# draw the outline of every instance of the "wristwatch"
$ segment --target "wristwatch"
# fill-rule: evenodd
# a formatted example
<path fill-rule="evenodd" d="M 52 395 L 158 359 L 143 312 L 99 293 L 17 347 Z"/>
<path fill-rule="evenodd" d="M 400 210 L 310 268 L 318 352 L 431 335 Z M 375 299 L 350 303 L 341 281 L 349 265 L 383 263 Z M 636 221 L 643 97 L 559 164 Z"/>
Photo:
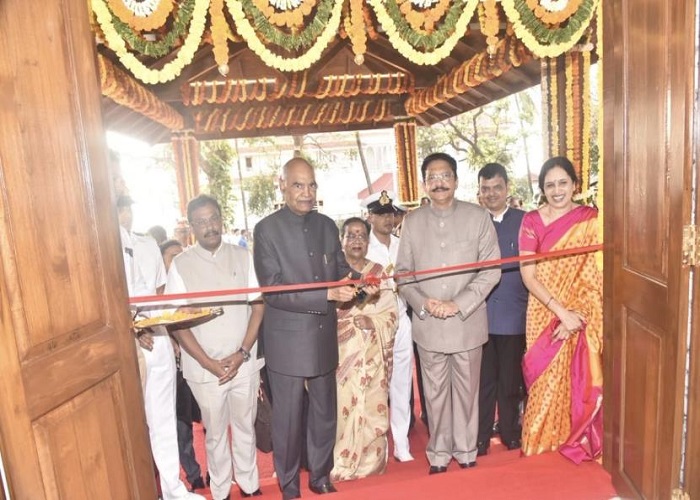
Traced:
<path fill-rule="evenodd" d="M 238 351 L 238 352 L 242 354 L 243 358 L 243 362 L 245 362 L 249 361 L 250 357 L 250 352 L 243 347 L 241 346 Z"/>
<path fill-rule="evenodd" d="M 425 308 L 425 305 L 423 304 L 418 314 L 419 319 L 424 320 L 427 316 L 428 312 Z"/>

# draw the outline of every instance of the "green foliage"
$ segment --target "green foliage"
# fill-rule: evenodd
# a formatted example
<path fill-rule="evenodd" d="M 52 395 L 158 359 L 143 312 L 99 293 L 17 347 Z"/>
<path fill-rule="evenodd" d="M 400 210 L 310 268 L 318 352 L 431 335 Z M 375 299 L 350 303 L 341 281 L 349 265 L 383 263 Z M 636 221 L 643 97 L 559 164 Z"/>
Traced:
<path fill-rule="evenodd" d="M 232 226 L 234 221 L 233 212 L 233 206 L 236 200 L 233 191 L 233 185 L 230 171 L 235 155 L 233 149 L 229 143 L 225 141 L 209 141 L 201 143 L 201 159 L 200 166 L 207 176 L 209 183 L 208 194 L 216 198 L 221 207 L 222 213 L 222 218 L 227 226 Z"/>
<path fill-rule="evenodd" d="M 247 191 L 247 204 L 250 212 L 261 217 L 265 216 L 271 212 L 274 206 L 276 191 L 275 178 L 275 174 L 260 174 L 246 179 L 244 183 L 245 190 Z"/>
<path fill-rule="evenodd" d="M 433 152 L 452 150 L 458 154 L 458 162 L 466 161 L 472 170 L 476 171 L 487 162 L 498 162 L 507 166 L 512 163 L 512 150 L 518 138 L 513 132 L 512 124 L 509 120 L 513 113 L 509 100 L 500 100 L 441 122 L 430 127 L 420 127 L 418 131 L 417 144 L 419 157 L 422 158 Z"/>

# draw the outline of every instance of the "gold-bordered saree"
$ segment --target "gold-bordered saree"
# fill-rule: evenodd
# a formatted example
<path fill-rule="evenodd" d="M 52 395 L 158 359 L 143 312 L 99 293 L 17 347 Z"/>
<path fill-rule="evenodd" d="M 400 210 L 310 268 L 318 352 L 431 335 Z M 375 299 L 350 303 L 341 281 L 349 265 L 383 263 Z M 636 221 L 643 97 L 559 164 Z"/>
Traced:
<path fill-rule="evenodd" d="M 527 350 L 523 360 L 523 373 L 528 392 L 528 400 L 523 422 L 522 453 L 527 456 L 557 450 L 575 463 L 598 458 L 602 451 L 602 277 L 597 266 L 594 252 L 557 258 L 540 260 L 536 264 L 536 277 L 558 301 L 568 309 L 579 312 L 585 319 L 585 327 L 565 341 L 552 342 L 551 337 L 559 322 L 558 318 L 538 300 L 531 296 L 528 304 L 526 332 Z M 544 224 L 538 210 L 524 215 L 520 236 L 520 250 L 537 253 L 582 247 L 598 244 L 597 209 L 581 205 L 548 225 Z"/>
<path fill-rule="evenodd" d="M 337 385 L 338 419 L 333 469 L 331 474 L 332 480 L 351 480 L 385 472 L 388 450 L 387 434 L 389 429 L 388 396 L 394 338 L 397 327 L 397 302 L 393 290 L 385 289 L 362 305 L 354 301 L 338 306 L 338 328 L 339 364 L 336 375 Z M 374 323 L 374 330 L 362 330 L 356 326 L 354 320 L 359 315 L 367 315 Z M 381 265 L 369 262 L 362 271 L 363 275 L 381 275 L 383 270 Z"/>

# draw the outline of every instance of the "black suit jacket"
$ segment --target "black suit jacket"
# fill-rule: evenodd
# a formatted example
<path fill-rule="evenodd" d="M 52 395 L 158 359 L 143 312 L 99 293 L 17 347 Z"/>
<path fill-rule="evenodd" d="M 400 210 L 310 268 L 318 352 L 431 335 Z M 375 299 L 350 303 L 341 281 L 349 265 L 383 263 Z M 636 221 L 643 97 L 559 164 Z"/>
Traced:
<path fill-rule="evenodd" d="M 254 262 L 257 276 L 261 286 L 318 282 L 339 280 L 348 275 L 351 271 L 340 246 L 339 233 L 335 223 L 328 217 L 315 212 L 300 216 L 285 207 L 260 221 L 256 226 L 254 233 Z M 264 339 L 266 366 L 273 371 L 290 376 L 313 377 L 327 373 L 336 368 L 338 363 L 337 324 L 335 304 L 327 300 L 327 288 L 315 290 L 264 294 L 265 310 L 262 333 Z"/>

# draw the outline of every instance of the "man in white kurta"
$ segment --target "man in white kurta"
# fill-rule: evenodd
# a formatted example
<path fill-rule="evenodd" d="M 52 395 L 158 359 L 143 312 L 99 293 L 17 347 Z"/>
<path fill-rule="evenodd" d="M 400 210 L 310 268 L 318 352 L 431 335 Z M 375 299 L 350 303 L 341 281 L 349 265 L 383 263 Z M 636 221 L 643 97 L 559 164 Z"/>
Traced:
<path fill-rule="evenodd" d="M 390 383 L 390 422 L 394 446 L 393 455 L 398 462 L 406 462 L 414 459 L 410 452 L 408 436 L 411 415 L 410 400 L 413 369 L 413 349 L 411 331 L 411 321 L 408 315 L 405 301 L 397 294 L 394 280 L 389 280 L 384 283 L 393 289 L 397 300 L 399 319 L 393 350 L 393 368 Z M 391 274 L 395 265 L 399 246 L 399 238 L 393 235 L 395 209 L 392 198 L 386 190 L 364 199 L 362 204 L 368 211 L 368 219 L 372 227 L 367 254 L 368 259 L 382 265 L 387 273 Z"/>
<path fill-rule="evenodd" d="M 151 447 L 154 460 L 159 472 L 161 491 L 163 500 L 204 500 L 202 496 L 189 492 L 180 478 L 180 470 L 177 435 L 175 398 L 176 384 L 176 369 L 174 353 L 169 335 L 163 327 L 156 327 L 147 335 L 148 341 L 139 347 L 145 361 L 144 403 Z M 130 297 L 152 295 L 162 291 L 166 276 L 162 256 L 154 239 L 148 236 L 137 235 L 131 232 L 132 219 L 131 208 L 132 201 L 129 197 L 121 196 L 117 201 L 120 226 L 120 234 L 124 256 L 128 290 Z"/>
<path fill-rule="evenodd" d="M 257 359 L 257 336 L 263 309 L 262 302 L 250 304 L 260 293 L 216 298 L 211 301 L 226 301 L 223 315 L 197 326 L 174 332 L 182 346 L 181 363 L 184 377 L 200 407 L 206 432 L 206 447 L 212 500 L 222 500 L 230 498 L 231 483 L 234 476 L 243 497 L 260 495 L 254 426 L 257 410 L 257 394 L 259 386 L 259 371 L 262 361 Z M 168 273 L 166 293 L 173 293 L 250 288 L 258 286 L 251 255 L 248 250 L 222 241 L 222 225 L 220 209 L 215 199 L 201 194 L 188 203 L 188 217 L 196 243 L 174 258 Z M 228 439 L 229 427 L 232 434 L 232 454 Z"/>

